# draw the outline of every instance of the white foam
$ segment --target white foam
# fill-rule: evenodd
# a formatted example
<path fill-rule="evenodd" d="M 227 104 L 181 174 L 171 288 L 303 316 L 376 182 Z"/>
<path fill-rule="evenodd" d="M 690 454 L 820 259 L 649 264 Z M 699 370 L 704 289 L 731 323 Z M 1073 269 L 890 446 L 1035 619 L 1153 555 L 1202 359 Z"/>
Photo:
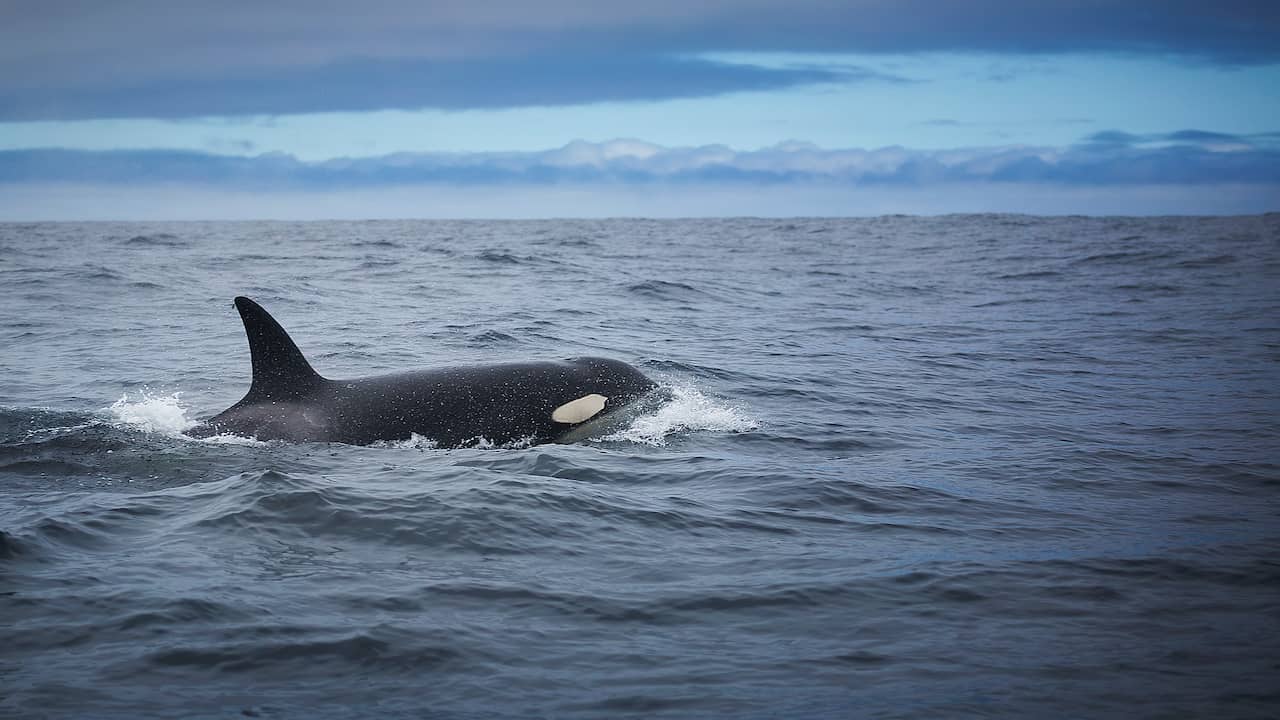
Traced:
<path fill-rule="evenodd" d="M 103 423 L 96 421 L 94 422 L 85 423 L 75 425 L 40 428 L 28 431 L 24 437 L 25 441 L 38 438 L 52 437 L 90 428 Z"/>
<path fill-rule="evenodd" d="M 134 426 L 144 431 L 176 436 L 193 427 L 199 423 L 187 416 L 187 409 L 180 403 L 179 392 L 167 396 L 155 395 L 145 388 L 137 399 L 133 399 L 126 393 L 104 410 L 110 412 L 118 422 Z"/>
<path fill-rule="evenodd" d="M 533 446 L 535 438 L 531 436 L 520 438 L 504 443 L 497 443 L 483 436 L 479 436 L 465 441 L 462 447 L 474 449 L 526 449 Z"/>
<path fill-rule="evenodd" d="M 505 443 L 496 443 L 483 436 L 478 436 L 461 442 L 457 447 L 472 449 L 524 449 L 533 445 L 534 440 L 532 436 L 518 439 Z M 427 450 L 440 448 L 435 440 L 411 432 L 411 438 L 393 441 L 378 441 L 373 443 L 368 447 L 383 449 L 418 449 Z"/>
<path fill-rule="evenodd" d="M 410 438 L 394 441 L 378 441 L 371 444 L 370 447 L 386 449 L 437 449 L 437 444 L 434 440 L 412 432 Z"/>
<path fill-rule="evenodd" d="M 225 433 L 203 438 L 192 438 L 183 434 L 200 423 L 188 416 L 188 409 L 182 405 L 179 391 L 168 395 L 153 394 L 149 389 L 143 389 L 137 398 L 131 398 L 128 393 L 103 410 L 112 414 L 117 423 L 129 425 L 140 430 L 193 441 L 224 445 L 263 446 L 269 444 L 254 438 Z"/>
<path fill-rule="evenodd" d="M 189 439 L 212 444 L 247 446 L 265 446 L 270 443 L 255 438 L 237 435 L 225 433 L 197 439 L 184 436 L 184 439 Z"/>
<path fill-rule="evenodd" d="M 665 386 L 673 398 L 655 411 L 636 418 L 629 427 L 600 438 L 605 441 L 625 441 L 656 446 L 666 446 L 668 436 L 678 433 L 694 431 L 746 432 L 758 428 L 758 422 L 747 414 L 743 409 L 709 398 L 691 385 L 680 383 Z"/>

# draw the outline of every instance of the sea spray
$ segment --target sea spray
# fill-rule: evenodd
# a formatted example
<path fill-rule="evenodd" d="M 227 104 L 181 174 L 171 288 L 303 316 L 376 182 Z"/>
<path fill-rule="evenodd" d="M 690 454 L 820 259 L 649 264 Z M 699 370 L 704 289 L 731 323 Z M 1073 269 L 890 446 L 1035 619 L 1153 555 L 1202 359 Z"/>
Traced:
<path fill-rule="evenodd" d="M 143 389 L 137 398 L 131 398 L 127 392 L 104 410 L 112 414 L 117 422 L 134 426 L 144 431 L 176 436 L 199 424 L 188 416 L 187 409 L 181 404 L 180 397 L 181 393 L 176 392 L 169 395 L 154 394 L 148 389 Z"/>
<path fill-rule="evenodd" d="M 669 436 L 677 433 L 697 431 L 744 432 L 758 428 L 758 422 L 743 409 L 705 395 L 694 386 L 684 381 L 676 381 L 663 387 L 670 393 L 671 399 L 657 408 L 654 412 L 639 416 L 626 428 L 599 438 L 604 441 L 620 441 L 657 446 L 665 446 Z"/>
<path fill-rule="evenodd" d="M 127 392 L 103 410 L 110 413 L 118 424 L 127 425 L 146 432 L 192 440 L 183 434 L 200 423 L 189 416 L 189 409 L 182 404 L 179 391 L 168 395 L 155 394 L 148 389 L 143 389 L 137 397 L 131 397 Z M 199 442 L 226 445 L 259 446 L 267 443 L 252 438 L 230 434 L 220 434 L 199 439 Z"/>

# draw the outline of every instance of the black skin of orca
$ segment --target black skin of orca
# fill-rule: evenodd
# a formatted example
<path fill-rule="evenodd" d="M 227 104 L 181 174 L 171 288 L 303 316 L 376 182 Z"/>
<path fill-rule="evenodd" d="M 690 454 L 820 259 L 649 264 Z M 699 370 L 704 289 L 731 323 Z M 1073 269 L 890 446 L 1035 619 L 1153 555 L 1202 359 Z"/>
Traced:
<path fill-rule="evenodd" d="M 496 445 L 526 442 L 533 444 L 557 441 L 584 424 L 557 423 L 551 416 L 557 407 L 591 394 L 607 397 L 603 412 L 587 421 L 594 422 L 653 390 L 657 386 L 636 369 L 620 361 L 590 356 L 565 360 L 448 367 L 347 380 L 330 380 L 315 372 L 284 329 L 261 306 L 246 297 L 237 297 L 234 301 L 246 328 L 252 363 L 252 387 L 241 401 L 188 432 L 193 438 L 225 434 L 294 442 L 336 442 L 357 445 L 408 439 L 414 434 L 432 440 L 441 448 L 475 445 L 481 438 Z"/>

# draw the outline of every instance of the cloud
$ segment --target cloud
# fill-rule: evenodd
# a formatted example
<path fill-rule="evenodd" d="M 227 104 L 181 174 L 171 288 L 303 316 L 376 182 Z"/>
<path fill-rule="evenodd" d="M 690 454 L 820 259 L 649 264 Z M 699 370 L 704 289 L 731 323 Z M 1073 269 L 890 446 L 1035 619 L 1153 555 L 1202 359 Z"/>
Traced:
<path fill-rule="evenodd" d="M 242 156 L 159 150 L 88 151 L 53 149 L 0 151 L 0 183 L 12 185 L 30 183 L 184 184 L 250 190 L 334 190 L 419 185 L 458 186 L 549 186 L 571 184 L 604 186 L 686 185 L 755 186 L 829 185 L 851 187 L 934 187 L 978 183 L 1010 183 L 1089 187 L 1155 185 L 1280 184 L 1280 137 L 1273 133 L 1243 136 L 1187 129 L 1176 133 L 1143 136 L 1115 131 L 1093 134 L 1079 144 L 1066 147 L 1005 146 L 946 150 L 919 150 L 897 147 L 874 149 L 826 149 L 797 140 L 749 152 L 723 146 L 665 147 L 637 140 L 617 140 L 601 143 L 579 141 L 543 152 L 411 153 L 305 162 L 283 153 Z"/>
<path fill-rule="evenodd" d="M 243 154 L 253 152 L 257 147 L 256 143 L 250 140 L 237 138 L 215 137 L 208 137 L 205 142 L 205 146 L 210 150 L 214 152 L 225 153 L 239 153 Z"/>
<path fill-rule="evenodd" d="M 596 57 L 536 57 L 464 60 L 350 60 L 324 66 L 291 68 L 188 78 L 161 78 L 127 87 L 88 88 L 70 93 L 56 87 L 30 88 L 0 96 L 0 120 L 18 121 L 140 117 L 175 119 L 217 115 L 242 116 L 428 107 L 451 110 L 504 108 L 712 96 L 733 91 L 770 90 L 806 84 L 894 78 L 858 69 L 770 68 L 693 58 L 650 58 L 611 55 Z"/>
<path fill-rule="evenodd" d="M 1086 137 L 1079 147 L 1083 150 L 1113 154 L 1121 149 L 1165 149 L 1180 148 L 1183 153 L 1189 149 L 1216 153 L 1241 152 L 1263 149 L 1275 150 L 1279 146 L 1280 134 L 1274 132 L 1249 134 L 1232 134 L 1192 129 L 1187 129 L 1168 133 L 1134 134 L 1116 130 L 1107 130 L 1094 133 Z"/>
<path fill-rule="evenodd" d="M 1012 54 L 1082 52 L 1169 55 L 1225 65 L 1280 62 L 1280 5 L 1246 0 L 1128 0 L 973 0 L 963 3 L 926 0 L 656 0 L 643 3 L 588 0 L 500 1 L 476 3 L 370 0 L 357 6 L 337 0 L 299 0 L 174 3 L 167 0 L 125 0 L 108 4 L 84 0 L 8 0 L 0 28 L 0 121 L 289 113 L 344 110 L 514 107 L 687 97 L 815 83 L 877 79 L 872 73 L 806 67 L 766 68 L 701 59 L 708 53 L 910 53 L 934 51 Z"/>
<path fill-rule="evenodd" d="M 966 121 L 953 118 L 933 118 L 913 123 L 916 125 L 926 127 L 967 128 L 1025 127 L 1032 124 L 1024 120 L 1004 121 Z M 1092 118 L 1081 117 L 1063 117 L 1037 121 L 1035 125 L 1062 126 L 1089 124 L 1095 122 Z"/>

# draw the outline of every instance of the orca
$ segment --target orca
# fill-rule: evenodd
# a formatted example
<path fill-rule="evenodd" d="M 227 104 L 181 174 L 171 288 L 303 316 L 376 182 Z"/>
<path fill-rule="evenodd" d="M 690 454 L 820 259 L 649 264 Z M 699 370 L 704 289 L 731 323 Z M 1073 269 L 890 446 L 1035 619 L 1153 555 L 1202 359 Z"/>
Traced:
<path fill-rule="evenodd" d="M 441 449 L 489 444 L 497 446 L 575 441 L 589 437 L 591 429 L 608 427 L 607 420 L 654 391 L 656 384 L 627 363 L 599 357 L 581 357 L 563 360 L 456 366 L 345 380 L 327 379 L 316 372 L 281 325 L 257 303 L 245 297 L 234 298 L 247 335 L 252 368 L 252 385 L 242 400 L 187 432 L 198 439 L 224 434 L 293 442 L 333 442 L 357 445 L 410 439 L 418 435 Z"/>

